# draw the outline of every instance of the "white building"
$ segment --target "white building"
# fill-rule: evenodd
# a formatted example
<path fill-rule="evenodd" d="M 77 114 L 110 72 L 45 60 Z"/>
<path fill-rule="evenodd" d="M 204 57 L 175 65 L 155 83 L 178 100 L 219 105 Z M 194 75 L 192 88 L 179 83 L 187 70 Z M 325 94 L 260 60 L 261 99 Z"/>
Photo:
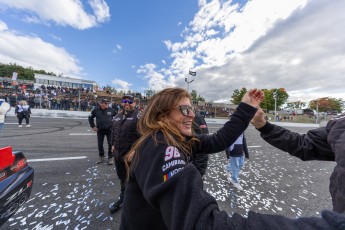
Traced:
<path fill-rule="evenodd" d="M 99 89 L 99 85 L 94 81 L 90 80 L 71 78 L 67 77 L 55 76 L 43 74 L 39 74 L 35 73 L 34 76 L 34 88 L 37 88 L 43 85 L 48 86 L 53 86 L 58 87 L 58 86 L 62 87 L 79 88 L 81 87 L 85 89 L 90 88 L 90 90 L 94 91 Z"/>

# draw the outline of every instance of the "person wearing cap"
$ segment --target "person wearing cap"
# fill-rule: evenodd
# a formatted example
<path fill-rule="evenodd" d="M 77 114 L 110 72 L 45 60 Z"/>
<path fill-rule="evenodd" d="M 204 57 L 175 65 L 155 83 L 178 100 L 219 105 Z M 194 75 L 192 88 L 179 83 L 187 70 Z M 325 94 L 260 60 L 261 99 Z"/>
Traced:
<path fill-rule="evenodd" d="M 121 184 L 121 189 L 119 199 L 108 206 L 111 214 L 121 210 L 124 197 L 125 185 L 127 173 L 124 158 L 130 149 L 133 143 L 139 138 L 139 134 L 137 131 L 137 124 L 140 114 L 140 113 L 136 108 L 136 102 L 132 95 L 124 95 L 122 98 L 122 102 L 121 104 L 122 108 L 121 112 L 118 113 L 113 120 L 113 128 L 112 132 L 113 134 L 112 149 L 115 160 L 115 166 L 117 174 Z"/>
<path fill-rule="evenodd" d="M 108 162 L 106 162 L 110 165 L 114 165 L 114 160 L 112 154 L 111 147 L 112 139 L 111 141 L 112 135 L 112 120 L 115 115 L 116 115 L 114 110 L 113 109 L 108 107 L 109 101 L 106 99 L 102 99 L 100 103 L 99 102 L 99 107 L 97 107 L 91 111 L 91 113 L 88 118 L 88 119 L 90 126 L 93 130 L 93 131 L 97 132 L 98 147 L 99 155 L 99 160 L 95 163 L 99 164 L 104 162 L 104 158 L 105 152 L 103 145 L 104 141 L 104 137 L 106 136 L 108 145 Z M 95 125 L 94 118 L 96 118 L 96 123 Z"/>

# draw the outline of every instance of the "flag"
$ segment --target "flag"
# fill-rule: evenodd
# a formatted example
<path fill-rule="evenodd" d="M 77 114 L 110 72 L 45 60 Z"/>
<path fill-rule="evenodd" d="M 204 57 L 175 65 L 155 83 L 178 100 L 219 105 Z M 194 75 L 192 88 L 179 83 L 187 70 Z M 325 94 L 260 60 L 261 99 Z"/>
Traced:
<path fill-rule="evenodd" d="M 189 70 L 189 75 L 196 76 L 196 72 Z"/>
<path fill-rule="evenodd" d="M 16 81 L 17 79 L 17 78 L 18 73 L 17 72 L 13 72 L 12 79 L 12 81 Z"/>

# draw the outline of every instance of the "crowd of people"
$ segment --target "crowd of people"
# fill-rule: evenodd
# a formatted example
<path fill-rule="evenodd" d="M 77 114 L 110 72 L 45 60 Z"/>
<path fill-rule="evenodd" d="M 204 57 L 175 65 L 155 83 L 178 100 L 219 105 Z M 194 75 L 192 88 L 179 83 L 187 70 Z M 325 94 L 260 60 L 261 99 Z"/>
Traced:
<path fill-rule="evenodd" d="M 109 207 L 110 213 L 115 213 L 122 209 L 120 229 L 293 229 L 345 229 L 345 113 L 328 121 L 327 126 L 311 130 L 306 134 L 299 134 L 271 123 L 259 105 L 264 99 L 263 91 L 255 89 L 249 90 L 224 126 L 215 133 L 209 135 L 204 113 L 193 107 L 191 96 L 184 88 L 166 88 L 153 96 L 143 111 L 136 106 L 136 98 L 131 95 L 123 95 L 121 103 L 110 106 L 109 99 L 84 98 L 84 111 L 91 111 L 88 120 L 90 127 L 97 133 L 98 157 L 97 164 L 115 165 L 116 173 L 120 183 L 120 194 Z M 203 177 L 207 169 L 208 155 L 226 150 L 230 163 L 225 167 L 229 182 L 239 190 L 243 190 L 239 182 L 239 174 L 245 158 L 249 156 L 244 133 L 250 123 L 257 129 L 263 139 L 271 145 L 305 161 L 314 160 L 335 161 L 336 165 L 332 173 L 329 186 L 334 210 L 323 210 L 320 217 L 304 217 L 292 219 L 279 215 L 270 215 L 249 211 L 247 218 L 236 213 L 230 216 L 224 211 L 220 211 L 216 199 L 203 189 Z M 27 127 L 30 127 L 30 118 L 31 108 L 37 108 L 37 98 L 41 98 L 38 106 L 42 107 L 42 99 L 49 101 L 44 105 L 51 109 L 76 109 L 76 90 L 46 87 L 42 86 L 37 92 L 15 94 L 15 105 L 11 99 L 13 95 L 0 95 L 0 132 L 4 123 L 3 115 L 10 105 L 14 106 L 20 128 L 24 119 Z M 107 162 L 105 158 L 104 139 L 107 139 Z M 68 93 L 63 97 L 59 96 Z"/>

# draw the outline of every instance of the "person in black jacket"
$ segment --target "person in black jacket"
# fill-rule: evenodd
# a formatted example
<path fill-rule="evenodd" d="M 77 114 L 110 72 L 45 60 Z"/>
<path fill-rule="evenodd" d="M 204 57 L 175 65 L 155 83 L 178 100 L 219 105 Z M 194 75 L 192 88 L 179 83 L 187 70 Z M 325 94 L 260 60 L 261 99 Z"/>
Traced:
<path fill-rule="evenodd" d="M 196 134 L 209 134 L 207 124 L 204 118 L 200 113 L 198 108 L 195 108 L 195 117 L 193 123 L 193 129 Z M 208 161 L 208 154 L 202 154 L 204 153 L 197 154 L 193 153 L 192 160 L 193 164 L 194 164 L 201 175 L 203 177 L 206 173 Z"/>
<path fill-rule="evenodd" d="M 141 136 L 131 149 L 126 158 L 129 167 L 128 182 L 126 186 L 120 229 L 170 229 L 174 230 L 193 229 L 302 229 L 345 229 L 345 216 L 336 212 L 326 211 L 322 212 L 322 218 L 311 217 L 307 218 L 291 219 L 277 215 L 261 214 L 249 211 L 247 218 L 235 213 L 231 218 L 225 211 L 220 211 L 215 198 L 202 189 L 203 184 L 201 175 L 196 168 L 190 161 L 191 154 L 195 151 L 199 153 L 215 153 L 223 150 L 237 139 L 240 134 L 247 128 L 257 109 L 256 108 L 263 99 L 263 92 L 259 90 L 251 90 L 243 96 L 242 101 L 238 106 L 236 111 L 222 129 L 211 135 L 204 135 L 194 136 L 192 132 L 192 123 L 195 116 L 190 103 L 190 95 L 186 90 L 178 88 L 167 88 L 154 95 L 150 100 L 138 123 L 138 128 Z"/>
<path fill-rule="evenodd" d="M 297 157 L 304 161 L 314 160 L 331 161 L 335 161 L 336 165 L 330 178 L 330 183 L 329 187 L 332 199 L 333 207 L 333 211 L 342 213 L 345 212 L 345 113 L 335 117 L 327 123 L 326 127 L 322 127 L 308 131 L 307 134 L 302 134 L 296 133 L 282 127 L 269 123 L 264 117 L 264 112 L 260 108 L 251 122 L 260 133 L 261 137 L 270 144 L 288 153 L 293 156 Z"/>
<path fill-rule="evenodd" d="M 249 159 L 249 153 L 245 136 L 243 132 L 239 137 L 232 145 L 225 150 L 227 157 L 229 161 L 228 165 L 225 165 L 225 169 L 227 173 L 227 178 L 229 182 L 233 184 L 234 187 L 240 191 L 244 190 L 243 189 L 238 180 L 239 174 L 244 164 L 245 157 Z"/>
<path fill-rule="evenodd" d="M 19 128 L 22 128 L 22 122 L 24 118 L 26 122 L 26 127 L 30 127 L 32 126 L 28 123 L 30 122 L 31 109 L 27 102 L 25 100 L 21 100 L 18 105 L 17 105 L 15 109 L 15 113 L 18 119 Z"/>
<path fill-rule="evenodd" d="M 106 162 L 110 165 L 114 164 L 114 161 L 111 149 L 112 145 L 111 135 L 112 133 L 112 120 L 115 115 L 115 111 L 111 108 L 108 107 L 109 101 L 106 99 L 102 99 L 99 105 L 99 107 L 97 107 L 91 111 L 91 113 L 88 118 L 89 123 L 94 132 L 97 132 L 98 147 L 99 155 L 99 160 L 95 163 L 99 164 L 104 162 L 104 157 L 105 151 L 103 145 L 104 141 L 104 137 L 106 136 L 108 145 L 108 162 Z M 96 124 L 98 125 L 95 125 L 94 118 L 96 118 Z"/>
<path fill-rule="evenodd" d="M 140 112 L 136 108 L 136 101 L 132 95 L 124 95 L 122 98 L 122 111 L 116 115 L 113 120 L 112 131 L 113 135 L 112 142 L 112 151 L 115 158 L 115 168 L 121 185 L 121 189 L 119 199 L 112 203 L 109 207 L 110 213 L 114 213 L 118 211 L 122 208 L 124 196 L 126 177 L 126 168 L 124 158 L 130 149 L 133 143 L 139 138 L 139 134 L 137 131 L 137 123 L 140 116 Z"/>

